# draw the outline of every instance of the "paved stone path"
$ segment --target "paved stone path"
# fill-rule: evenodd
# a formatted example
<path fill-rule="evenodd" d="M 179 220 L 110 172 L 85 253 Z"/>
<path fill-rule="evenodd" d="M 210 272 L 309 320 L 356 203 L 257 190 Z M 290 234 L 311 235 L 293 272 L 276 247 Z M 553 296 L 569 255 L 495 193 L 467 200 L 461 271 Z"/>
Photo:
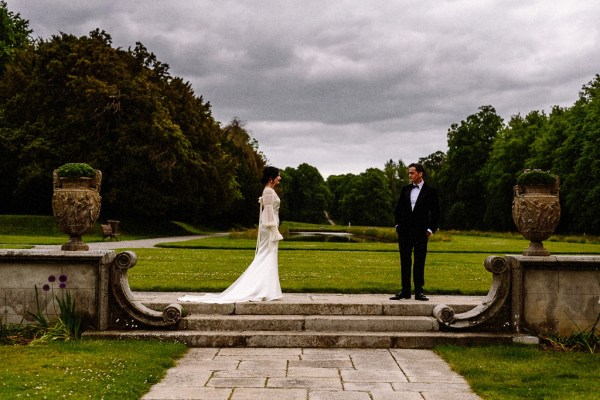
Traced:
<path fill-rule="evenodd" d="M 108 240 L 100 242 L 86 242 L 88 245 L 90 250 L 109 250 L 129 248 L 151 248 L 160 243 L 166 243 L 186 241 L 195 239 L 199 239 L 218 236 L 227 236 L 229 233 L 215 233 L 217 234 L 181 236 L 173 237 L 167 237 L 135 240 L 112 241 Z M 61 245 L 36 245 L 35 248 L 38 249 L 60 250 Z"/>
<path fill-rule="evenodd" d="M 444 361 L 432 351 L 407 349 L 328 349 L 306 348 L 191 348 L 187 354 L 170 370 L 162 381 L 154 386 L 142 399 L 147 400 L 170 399 L 254 400 L 448 400 L 463 400 L 480 399 L 471 390 L 464 378 L 452 371 Z"/>

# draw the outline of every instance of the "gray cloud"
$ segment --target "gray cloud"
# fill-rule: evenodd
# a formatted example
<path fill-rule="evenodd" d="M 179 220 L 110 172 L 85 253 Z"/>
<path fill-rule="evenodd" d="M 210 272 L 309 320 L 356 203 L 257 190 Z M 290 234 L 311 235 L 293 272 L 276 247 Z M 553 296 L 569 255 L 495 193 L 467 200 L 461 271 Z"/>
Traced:
<path fill-rule="evenodd" d="M 503 118 L 536 110 L 549 110 L 554 105 L 572 105 L 581 87 L 600 72 L 599 31 L 600 4 L 594 0 L 543 2 L 460 0 L 453 1 L 413 0 L 366 2 L 357 0 L 335 1 L 191 1 L 187 0 L 157 1 L 108 0 L 50 1 L 12 0 L 8 7 L 30 21 L 36 35 L 46 38 L 61 31 L 83 36 L 96 27 L 108 31 L 117 47 L 133 47 L 138 40 L 171 67 L 171 73 L 189 80 L 197 93 L 212 104 L 214 117 L 225 125 L 234 117 L 243 119 L 269 161 L 280 167 L 295 166 L 305 162 L 318 168 L 323 175 L 361 172 L 370 167 L 382 168 L 387 159 L 411 162 L 438 150 L 446 151 L 446 135 L 450 124 L 463 120 L 483 105 L 492 105 Z"/>

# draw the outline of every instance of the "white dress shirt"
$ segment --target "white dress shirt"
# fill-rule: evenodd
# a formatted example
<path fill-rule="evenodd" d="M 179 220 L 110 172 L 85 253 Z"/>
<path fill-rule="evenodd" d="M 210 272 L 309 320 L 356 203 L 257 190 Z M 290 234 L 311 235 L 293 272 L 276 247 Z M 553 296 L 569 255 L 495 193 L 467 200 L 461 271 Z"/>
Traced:
<path fill-rule="evenodd" d="M 425 181 L 422 181 L 418 184 L 412 186 L 414 186 L 410 194 L 411 208 L 413 210 L 419 195 L 424 182 Z"/>

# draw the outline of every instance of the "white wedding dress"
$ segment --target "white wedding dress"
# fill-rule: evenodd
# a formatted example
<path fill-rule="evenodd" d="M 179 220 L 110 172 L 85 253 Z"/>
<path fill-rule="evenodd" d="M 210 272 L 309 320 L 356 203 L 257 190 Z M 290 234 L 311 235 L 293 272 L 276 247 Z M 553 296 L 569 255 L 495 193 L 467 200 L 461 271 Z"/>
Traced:
<path fill-rule="evenodd" d="M 273 189 L 266 187 L 259 199 L 260 206 L 259 223 L 256 253 L 254 259 L 245 271 L 234 283 L 221 293 L 200 295 L 188 295 L 178 298 L 179 301 L 186 302 L 219 303 L 231 303 L 253 301 L 267 301 L 281 298 L 282 294 L 278 271 L 278 242 L 283 239 L 282 235 L 278 232 L 280 199 Z"/>

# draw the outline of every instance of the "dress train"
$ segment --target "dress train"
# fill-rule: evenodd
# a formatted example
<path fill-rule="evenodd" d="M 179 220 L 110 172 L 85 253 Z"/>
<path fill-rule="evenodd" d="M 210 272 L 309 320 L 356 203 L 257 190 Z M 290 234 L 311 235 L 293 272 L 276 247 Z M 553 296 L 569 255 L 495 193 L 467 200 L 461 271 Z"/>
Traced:
<path fill-rule="evenodd" d="M 278 242 L 283 238 L 277 229 L 278 221 L 279 198 L 272 189 L 265 189 L 262 196 L 259 200 L 261 204 L 261 211 L 259 219 L 259 230 L 256 253 L 254 259 L 242 275 L 224 291 L 220 293 L 210 293 L 203 295 L 188 295 L 178 298 L 179 301 L 223 304 L 228 303 L 255 301 L 267 301 L 279 299 L 283 296 L 280 284 L 278 270 Z"/>

